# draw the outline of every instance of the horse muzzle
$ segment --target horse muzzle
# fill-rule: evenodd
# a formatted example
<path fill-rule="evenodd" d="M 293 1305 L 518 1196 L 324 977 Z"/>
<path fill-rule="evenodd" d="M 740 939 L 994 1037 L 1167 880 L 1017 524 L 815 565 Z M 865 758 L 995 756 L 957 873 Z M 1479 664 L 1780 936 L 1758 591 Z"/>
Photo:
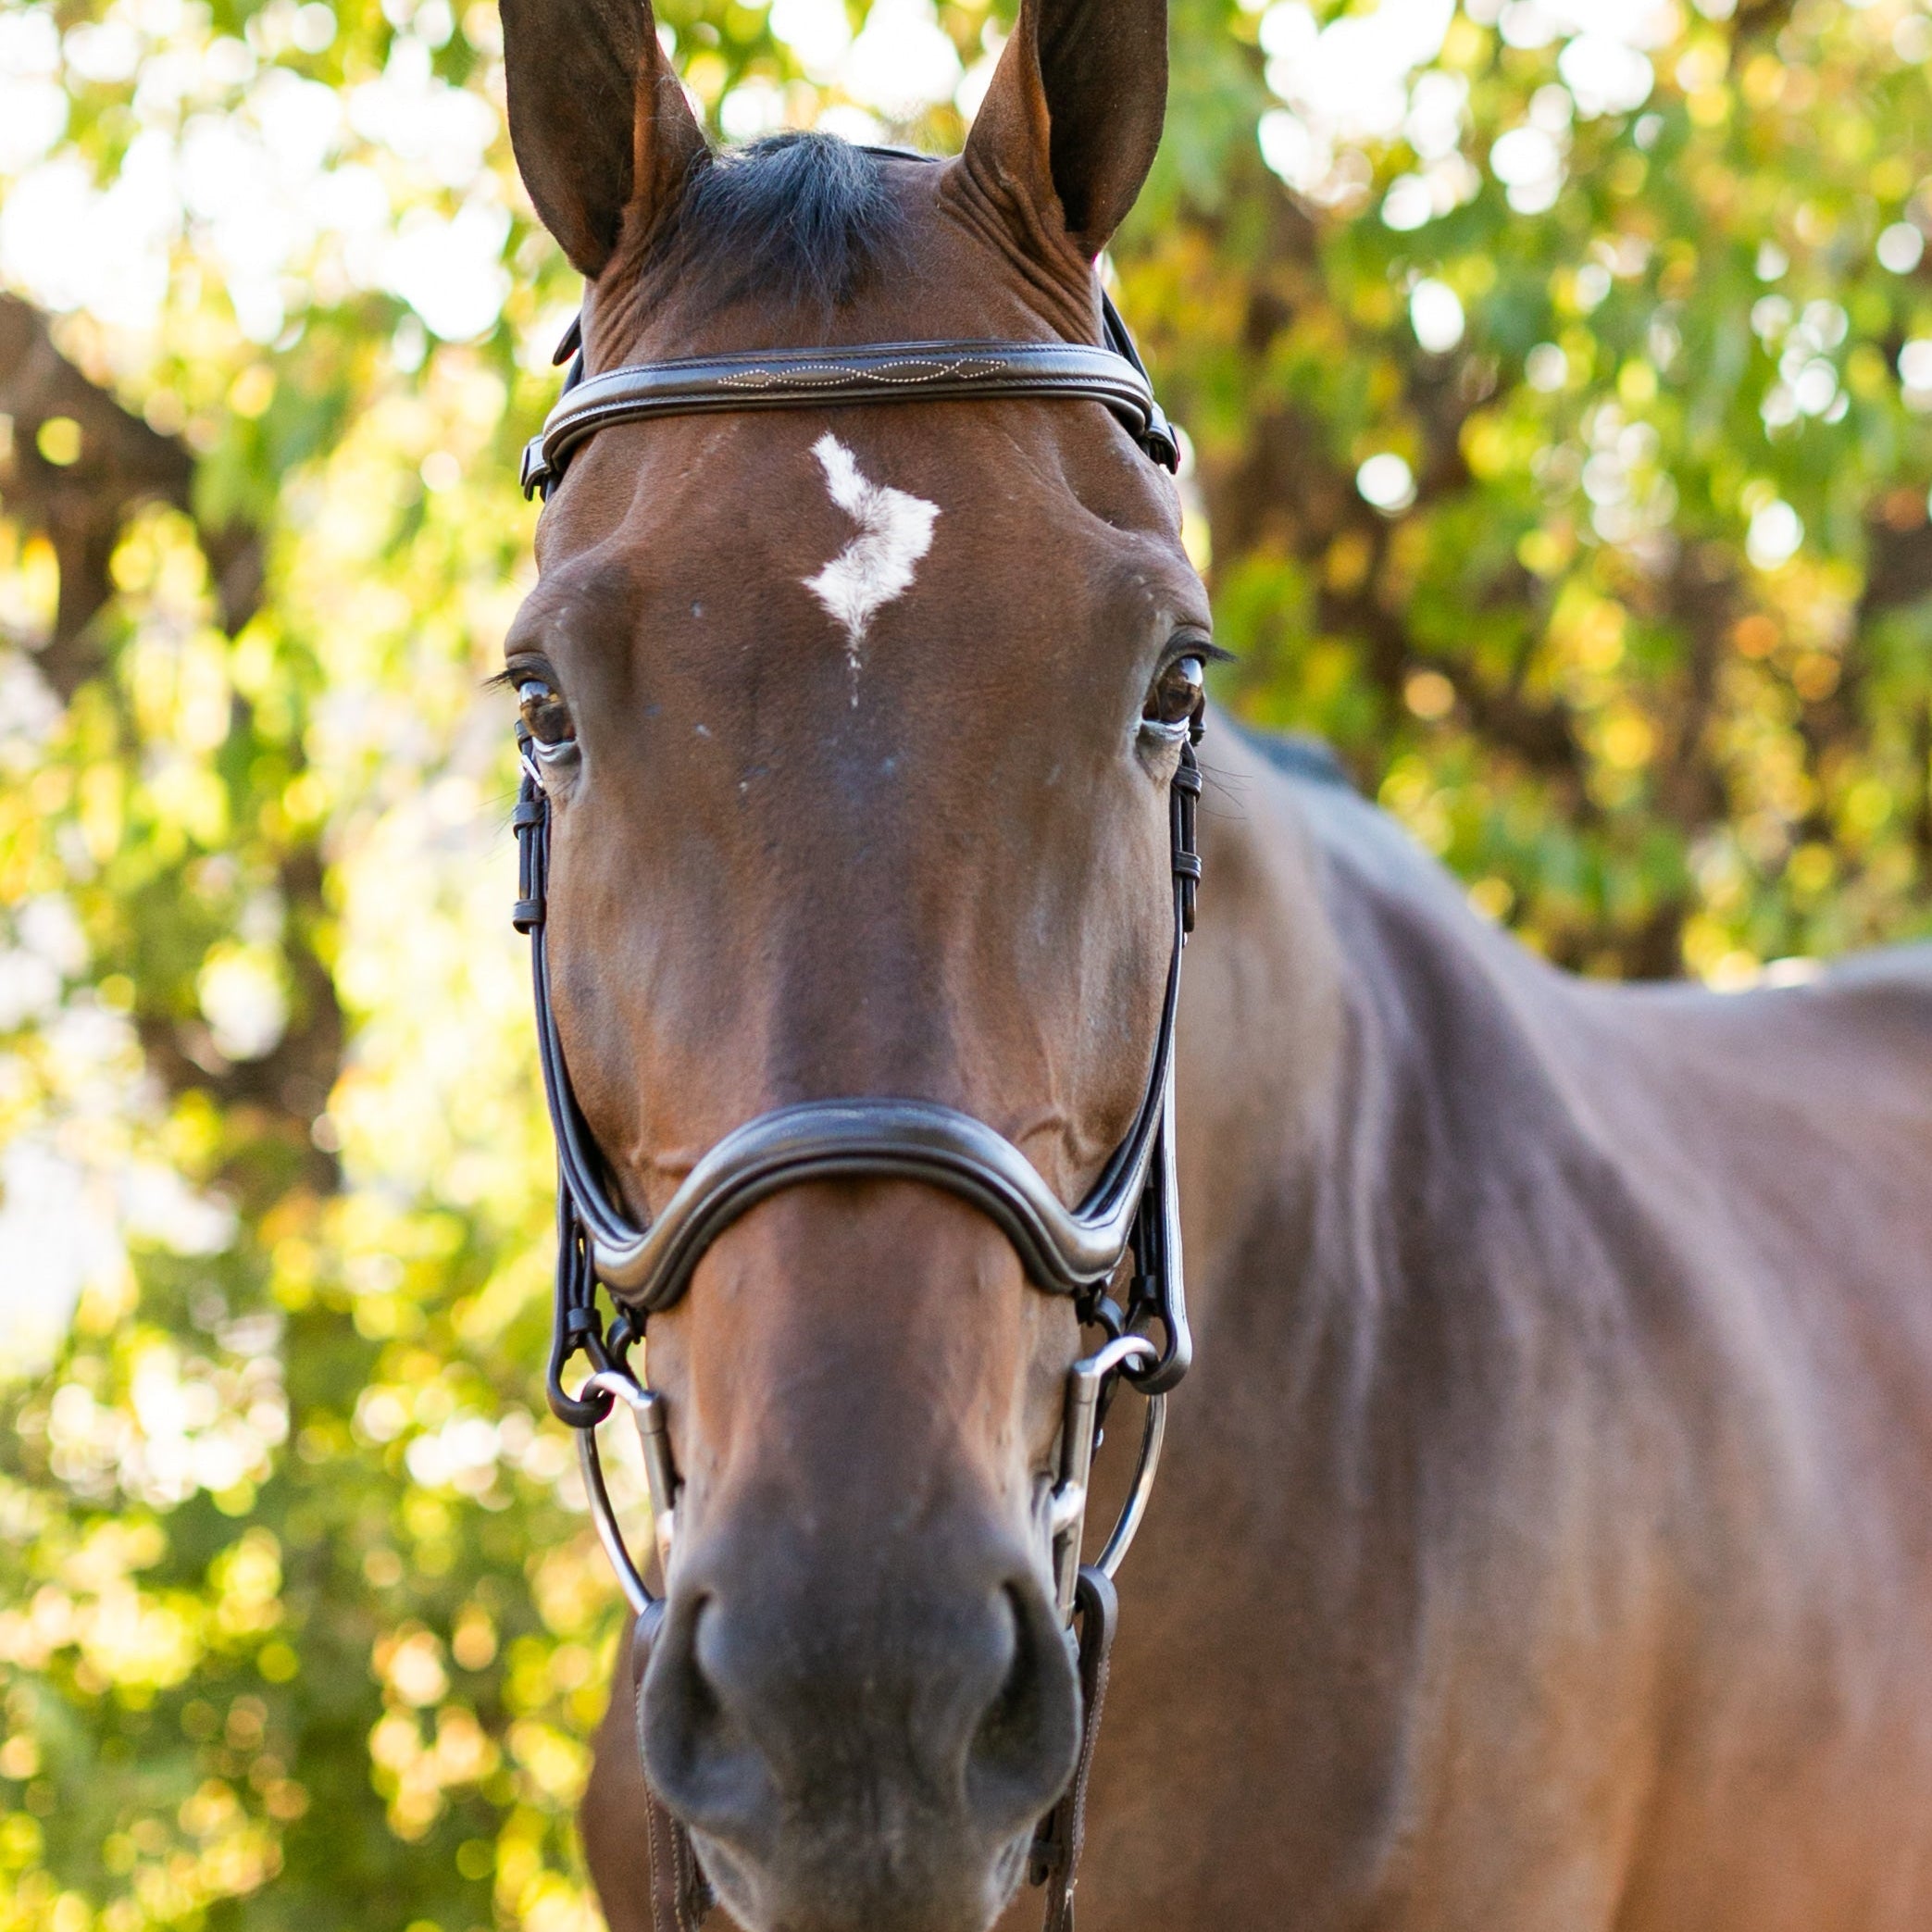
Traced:
<path fill-rule="evenodd" d="M 640 1618 L 634 1650 L 639 1737 L 648 1785 L 695 1839 L 704 1875 L 750 1932 L 984 1932 L 1016 1888 L 1035 1826 L 1070 1780 L 1081 1738 L 1081 1689 L 1051 1586 L 1026 1552 L 995 1529 L 955 1517 L 953 1535 L 923 1538 L 921 1563 L 904 1568 L 827 1548 L 827 1539 L 743 1516 L 680 1554 L 661 1615 Z"/>

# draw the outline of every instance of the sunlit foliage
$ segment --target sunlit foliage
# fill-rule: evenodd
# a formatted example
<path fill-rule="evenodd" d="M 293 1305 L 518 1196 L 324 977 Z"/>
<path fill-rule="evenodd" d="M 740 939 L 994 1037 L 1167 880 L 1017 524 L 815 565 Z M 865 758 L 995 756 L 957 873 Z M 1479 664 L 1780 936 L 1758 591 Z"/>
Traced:
<path fill-rule="evenodd" d="M 1932 218 L 1932 25 L 1913 5 L 1678 3 L 1675 0 L 1397 0 L 1329 18 L 1283 0 L 1256 14 L 1190 6 L 1183 62 L 1207 70 L 1178 102 L 1166 193 L 1120 250 L 1133 303 L 1198 451 L 1222 637 L 1245 654 L 1233 687 L 1251 716 L 1320 729 L 1343 745 L 1359 777 L 1470 881 L 1475 900 L 1564 963 L 1608 974 L 1697 972 L 1735 986 L 1770 962 L 1917 930 L 1932 826 L 1928 795 L 1932 303 L 1923 255 Z M 1297 193 L 1269 193 L 1270 165 Z"/>
<path fill-rule="evenodd" d="M 0 1932 L 134 1932 L 150 1926 L 567 1932 L 592 1921 L 568 1825 L 617 1621 L 562 1433 L 542 1414 L 549 1168 L 513 934 L 504 702 L 480 688 L 530 567 L 514 457 L 555 389 L 549 354 L 576 294 L 509 167 L 494 8 L 440 0 L 99 0 L 0 4 L 0 283 L 51 315 L 64 354 L 193 460 L 193 492 L 115 517 L 93 563 L 56 508 L 107 459 L 75 416 L 7 420 L 0 436 Z M 1359 779 L 1461 873 L 1477 907 L 1586 970 L 1749 979 L 1769 963 L 1915 930 L 1932 837 L 1932 291 L 1923 256 L 1932 223 L 1932 24 L 1916 6 L 1599 0 L 1398 0 L 1353 8 L 1177 0 L 1175 94 L 1164 158 L 1112 265 L 1171 409 L 1191 432 L 1190 538 L 1215 588 L 1231 711 L 1331 736 Z M 1001 31 L 982 7 L 924 1 L 672 0 L 659 13 L 713 130 L 740 138 L 798 123 L 946 147 L 960 140 Z"/>

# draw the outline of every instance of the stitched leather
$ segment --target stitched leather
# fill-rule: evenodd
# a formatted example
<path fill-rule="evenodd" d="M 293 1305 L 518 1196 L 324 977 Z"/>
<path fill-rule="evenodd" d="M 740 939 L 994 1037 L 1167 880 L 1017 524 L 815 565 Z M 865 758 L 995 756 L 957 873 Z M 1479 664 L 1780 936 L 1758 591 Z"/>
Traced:
<path fill-rule="evenodd" d="M 900 343 L 681 359 L 627 367 L 585 379 L 567 389 L 525 452 L 521 480 L 527 495 L 554 488 L 576 445 L 610 424 L 699 413 L 951 400 L 1048 397 L 1101 402 L 1163 463 L 1173 440 L 1143 372 L 1116 350 L 1081 344 L 961 341 Z"/>
<path fill-rule="evenodd" d="M 650 1902 L 653 1932 L 698 1932 L 717 1900 L 697 1861 L 688 1828 L 667 1808 L 644 1775 L 644 1818 L 650 1874 Z M 634 1705 L 639 1739 L 642 1772 L 642 1680 L 662 1614 L 661 1607 L 655 1615 L 639 1617 L 633 1626 L 631 1659 Z"/>
<path fill-rule="evenodd" d="M 1107 1280 L 1117 1267 L 1139 1208 L 1161 1122 L 1168 1067 L 1155 1068 L 1154 1106 L 1095 1194 L 1077 1211 L 1066 1208 L 1018 1149 L 984 1124 L 956 1110 L 930 1103 L 877 1098 L 805 1103 L 757 1116 L 711 1147 L 650 1228 L 595 1229 L 594 1251 L 597 1276 L 623 1303 L 650 1312 L 678 1300 L 702 1253 L 733 1220 L 776 1191 L 816 1178 L 891 1177 L 925 1181 L 964 1197 L 995 1221 L 1013 1243 L 1036 1287 L 1074 1294 Z"/>
<path fill-rule="evenodd" d="M 1043 1932 L 1075 1932 L 1074 1894 L 1079 1859 L 1083 1846 L 1088 1788 L 1108 1682 L 1111 1646 L 1118 1614 L 1117 1596 L 1111 1581 L 1097 1568 L 1083 1565 L 1078 1575 L 1076 1606 L 1080 1624 L 1078 1660 L 1082 1697 L 1081 1736 L 1075 1771 L 1065 1793 L 1043 1823 L 1034 1847 L 1036 1878 L 1047 1890 Z"/>
<path fill-rule="evenodd" d="M 647 1312 L 676 1300 L 706 1246 L 736 1217 L 774 1191 L 822 1175 L 902 1175 L 950 1190 L 979 1206 L 1007 1235 L 1038 1286 L 1075 1295 L 1081 1318 L 1120 1335 L 1151 1318 L 1165 1328 L 1165 1351 L 1133 1378 L 1153 1402 L 1148 1441 L 1158 1452 L 1162 1398 L 1190 1365 L 1174 1157 L 1173 1042 L 1182 947 L 1194 924 L 1198 714 L 1171 789 L 1175 937 L 1150 1079 L 1136 1123 L 1083 1203 L 1067 1210 L 1017 1147 L 972 1116 L 929 1102 L 865 1099 L 804 1103 L 748 1122 L 711 1149 L 651 1228 L 634 1228 L 605 1191 L 606 1170 L 571 1090 L 550 1003 L 545 913 L 549 819 L 539 751 L 518 727 L 524 776 L 514 821 L 520 855 L 517 929 L 530 934 L 539 1053 L 559 1160 L 557 1297 L 547 1390 L 556 1415 L 585 1434 L 586 1481 L 609 1515 L 589 1433 L 611 1408 L 610 1375 L 622 1374 Z M 1105 345 L 990 342 L 915 342 L 677 360 L 585 376 L 580 316 L 556 353 L 571 364 L 561 400 L 522 457 L 525 494 L 550 493 L 575 445 L 608 424 L 711 411 L 861 405 L 884 402 L 1046 397 L 1099 401 L 1122 421 L 1152 461 L 1178 471 L 1180 443 L 1155 400 L 1130 333 L 1103 289 L 1098 291 Z M 1082 1568 L 1076 1584 L 1083 1731 L 1074 1776 L 1035 1839 L 1035 1882 L 1049 1886 L 1046 1932 L 1073 1932 L 1073 1890 L 1117 1601 L 1104 1569 Z M 653 1932 L 696 1932 L 716 1901 L 684 1827 L 644 1782 Z M 641 1750 L 642 1671 L 662 1610 L 625 1558 L 639 1613 L 632 1646 Z M 600 1278 L 629 1303 L 607 1334 L 593 1304 Z M 1125 1309 L 1100 1292 L 1130 1249 L 1135 1262 Z M 576 1398 L 563 1388 L 564 1368 L 581 1351 L 599 1372 Z M 1107 1544 L 1123 1548 L 1138 1519 L 1138 1501 Z M 599 1518 L 615 1562 L 623 1555 L 621 1531 Z"/>

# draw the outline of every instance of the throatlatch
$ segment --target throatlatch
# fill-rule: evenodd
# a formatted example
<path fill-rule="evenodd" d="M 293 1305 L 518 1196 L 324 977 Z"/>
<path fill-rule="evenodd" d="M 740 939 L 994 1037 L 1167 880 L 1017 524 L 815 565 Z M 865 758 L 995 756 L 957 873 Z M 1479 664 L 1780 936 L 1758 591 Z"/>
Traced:
<path fill-rule="evenodd" d="M 699 1161 L 655 1221 L 641 1228 L 613 1203 L 599 1150 L 573 1093 L 551 1002 L 546 911 L 552 814 L 542 748 L 518 723 L 521 781 L 514 816 L 520 874 L 513 923 L 530 937 L 539 1054 L 558 1159 L 557 1253 L 548 1394 L 553 1412 L 574 1430 L 594 1526 L 634 1614 L 633 1667 L 638 1691 L 664 1607 L 628 1549 L 605 1482 L 594 1430 L 621 1402 L 639 1428 L 661 1571 L 672 1567 L 679 1487 L 662 1399 L 629 1365 L 649 1315 L 681 1297 L 703 1253 L 735 1219 L 775 1192 L 814 1178 L 912 1178 L 955 1193 L 996 1221 L 1039 1290 L 1071 1296 L 1081 1323 L 1103 1330 L 1103 1343 L 1069 1370 L 1057 1480 L 1046 1498 L 1043 1526 L 1060 1614 L 1078 1664 L 1083 1729 L 1074 1777 L 1035 1835 L 1028 1876 L 1048 1889 L 1045 1932 L 1072 1932 L 1075 1872 L 1117 1605 L 1113 1580 L 1143 1517 L 1164 1441 L 1165 1398 L 1190 1363 L 1174 1152 L 1174 1047 L 1182 953 L 1195 919 L 1201 714 L 1194 715 L 1171 780 L 1172 947 L 1149 1079 L 1134 1125 L 1081 1204 L 1068 1210 L 1018 1148 L 972 1116 L 931 1102 L 866 1096 L 802 1103 L 763 1115 L 729 1132 Z M 575 356 L 565 396 L 526 458 L 526 480 L 548 497 L 572 449 L 605 424 L 694 411 L 1019 396 L 1101 400 L 1124 419 L 1151 458 L 1172 468 L 1177 446 L 1119 315 L 1102 294 L 1107 346 L 1001 343 L 887 345 L 642 366 L 586 380 L 576 326 L 563 351 Z M 1123 1383 L 1146 1398 L 1138 1463 L 1128 1498 L 1095 1564 L 1080 1564 L 1091 1466 L 1108 1409 Z M 695 1932 L 714 1900 L 687 1833 L 646 1783 L 654 1932 Z M 579 1353 L 591 1370 L 573 1394 L 564 1376 Z M 597 1303 L 600 1284 L 615 1304 L 608 1327 Z"/>

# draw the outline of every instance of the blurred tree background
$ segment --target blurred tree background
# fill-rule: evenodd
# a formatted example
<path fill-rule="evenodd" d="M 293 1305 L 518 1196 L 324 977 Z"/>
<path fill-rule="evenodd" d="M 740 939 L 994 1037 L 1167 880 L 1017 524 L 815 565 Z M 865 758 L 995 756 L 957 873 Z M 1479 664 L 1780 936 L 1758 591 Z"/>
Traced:
<path fill-rule="evenodd" d="M 574 1932 L 595 1924 L 568 1827 L 617 1616 L 561 1432 L 542 1414 L 551 1174 L 514 935 L 506 704 L 480 689 L 530 567 L 515 456 L 555 392 L 549 355 L 576 298 L 509 166 L 494 7 L 440 0 L 0 0 L 0 1932 L 285 1925 L 307 1932 Z M 1190 534 L 1238 662 L 1219 695 L 1240 717 L 1327 734 L 1360 781 L 1463 876 L 1474 904 L 1561 962 L 1597 974 L 1799 978 L 1805 957 L 1915 931 L 1932 840 L 1932 19 L 1908 0 L 1178 0 L 1168 143 L 1113 268 L 1170 408 L 1191 431 Z M 715 131 L 739 139 L 794 125 L 956 146 L 1003 30 L 978 0 L 668 0 L 660 16 Z"/>

